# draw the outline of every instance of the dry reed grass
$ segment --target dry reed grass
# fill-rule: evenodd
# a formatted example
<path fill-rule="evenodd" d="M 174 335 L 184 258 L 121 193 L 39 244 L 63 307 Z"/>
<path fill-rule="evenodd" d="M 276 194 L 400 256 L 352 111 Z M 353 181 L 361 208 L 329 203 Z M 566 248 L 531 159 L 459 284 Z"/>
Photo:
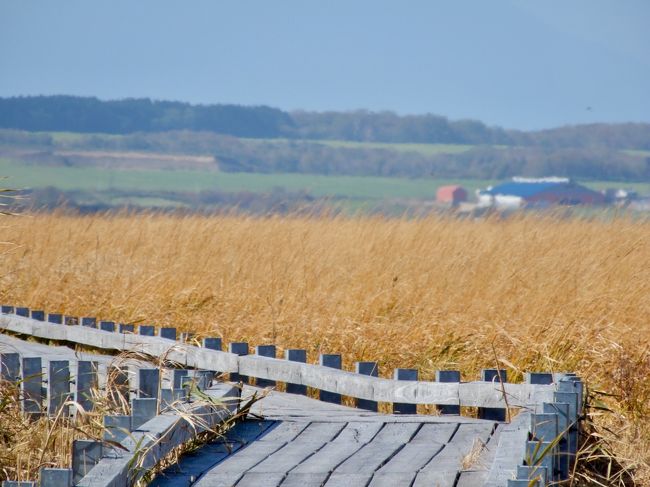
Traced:
<path fill-rule="evenodd" d="M 650 482 L 650 380 L 650 223 L 622 218 L 607 222 L 535 216 L 475 221 L 436 217 L 414 220 L 375 217 L 259 218 L 236 216 L 176 216 L 151 214 L 99 216 L 76 216 L 59 213 L 24 216 L 6 221 L 2 240 L 11 241 L 0 258 L 0 301 L 71 314 L 98 316 L 126 322 L 153 323 L 254 344 L 275 343 L 280 347 L 306 347 L 312 361 L 319 352 L 342 352 L 347 369 L 356 360 L 378 360 L 384 375 L 394 367 L 418 367 L 422 379 L 432 378 L 436 369 L 459 368 L 466 378 L 476 377 L 480 368 L 494 366 L 494 349 L 514 380 L 525 370 L 576 371 L 594 388 L 614 395 L 600 397 L 616 414 L 594 411 L 599 433 L 607 435 L 614 453 L 625 466 L 636 467 L 637 483 Z"/>

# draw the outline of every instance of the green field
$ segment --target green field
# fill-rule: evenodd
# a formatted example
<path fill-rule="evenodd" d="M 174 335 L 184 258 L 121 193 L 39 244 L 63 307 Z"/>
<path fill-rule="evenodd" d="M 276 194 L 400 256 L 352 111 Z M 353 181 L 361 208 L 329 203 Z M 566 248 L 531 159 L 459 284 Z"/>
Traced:
<path fill-rule="evenodd" d="M 339 197 L 366 200 L 405 198 L 434 198 L 437 187 L 446 184 L 461 184 L 470 190 L 486 186 L 491 181 L 388 178 L 376 177 L 331 176 L 292 174 L 227 173 L 181 170 L 138 170 L 124 171 L 88 168 L 31 165 L 0 159 L 0 174 L 8 177 L 6 185 L 15 188 L 31 188 L 51 186 L 64 190 L 109 191 L 113 190 L 134 191 L 198 192 L 202 190 L 267 192 L 280 188 L 289 191 L 306 191 L 313 196 Z"/>
<path fill-rule="evenodd" d="M 79 191 L 94 195 L 92 201 L 113 205 L 134 204 L 141 206 L 177 206 L 182 205 L 171 198 L 167 200 L 161 193 L 197 193 L 203 191 L 268 193 L 279 190 L 291 192 L 304 192 L 314 197 L 322 197 L 346 200 L 346 207 L 359 208 L 371 206 L 383 201 L 392 202 L 414 199 L 433 200 L 438 187 L 447 184 L 461 184 L 472 194 L 476 190 L 496 183 L 496 181 L 480 180 L 415 179 L 374 177 L 332 176 L 297 174 L 230 173 L 194 170 L 113 170 L 91 167 L 73 167 L 27 164 L 0 158 L 0 175 L 7 177 L 3 182 L 3 186 L 19 189 L 54 187 L 63 191 Z M 584 182 L 587 187 L 600 190 L 609 187 L 622 187 L 636 191 L 643 195 L 650 194 L 650 183 L 624 183 L 601 181 Z"/>
<path fill-rule="evenodd" d="M 279 139 L 242 139 L 252 143 L 259 142 L 281 144 L 296 142 L 303 142 L 323 145 L 334 148 L 363 149 L 376 149 L 391 150 L 401 152 L 414 152 L 422 155 L 429 156 L 440 154 L 456 154 L 468 151 L 476 146 L 461 144 L 438 144 L 416 143 L 393 143 L 371 142 L 363 142 L 336 140 L 294 140 L 278 138 Z M 503 146 L 493 146 L 497 148 Z"/>

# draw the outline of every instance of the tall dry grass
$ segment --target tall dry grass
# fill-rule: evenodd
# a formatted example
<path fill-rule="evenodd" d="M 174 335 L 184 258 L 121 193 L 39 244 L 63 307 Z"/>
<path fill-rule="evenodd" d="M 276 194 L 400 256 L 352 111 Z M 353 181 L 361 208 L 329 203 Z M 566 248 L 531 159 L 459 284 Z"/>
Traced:
<path fill-rule="evenodd" d="M 0 259 L 0 301 L 78 315 L 95 315 L 125 322 L 153 323 L 255 344 L 274 343 L 281 347 L 307 347 L 312 361 L 319 352 L 342 352 L 346 368 L 356 360 L 378 360 L 384 374 L 394 367 L 418 367 L 422 378 L 432 378 L 435 369 L 460 368 L 467 378 L 475 377 L 481 367 L 494 367 L 494 351 L 515 380 L 526 370 L 575 371 L 587 380 L 591 388 L 614 394 L 601 400 L 616 413 L 596 413 L 600 432 L 607 434 L 620 461 L 636 469 L 637 482 L 650 482 L 648 463 L 650 459 L 650 353 L 650 223 L 622 218 L 606 222 L 536 216 L 474 221 L 437 217 L 415 220 L 362 217 L 282 218 L 278 217 L 134 215 L 82 216 L 36 214 L 11 219 L 0 240 L 10 241 Z"/>

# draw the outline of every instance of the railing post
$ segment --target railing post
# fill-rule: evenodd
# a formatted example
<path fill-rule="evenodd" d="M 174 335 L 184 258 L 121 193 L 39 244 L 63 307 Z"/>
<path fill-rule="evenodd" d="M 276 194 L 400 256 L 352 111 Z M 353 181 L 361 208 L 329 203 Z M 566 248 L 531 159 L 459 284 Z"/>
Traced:
<path fill-rule="evenodd" d="M 541 466 L 525 466 L 521 465 L 517 467 L 517 471 L 516 475 L 518 480 L 524 480 L 528 482 L 537 480 L 539 482 L 536 485 L 546 486 L 548 482 L 548 472 L 546 468 Z"/>
<path fill-rule="evenodd" d="M 189 371 L 184 369 L 173 369 L 172 374 L 172 383 L 173 381 L 172 389 L 182 389 L 183 385 L 183 377 L 187 377 L 189 375 Z"/>
<path fill-rule="evenodd" d="M 125 334 L 130 333 L 128 334 L 133 334 L 134 332 L 134 325 L 132 324 L 126 324 L 120 323 L 118 327 L 119 329 L 119 333 Z"/>
<path fill-rule="evenodd" d="M 299 362 L 302 363 L 306 363 L 306 350 L 302 349 L 285 349 L 285 359 L 289 361 Z M 307 386 L 300 384 L 286 383 L 286 392 L 295 394 L 306 395 L 307 393 Z"/>
<path fill-rule="evenodd" d="M 138 398 L 158 398 L 158 394 L 160 383 L 160 370 L 157 368 L 140 368 L 138 371 Z"/>
<path fill-rule="evenodd" d="M 41 468 L 40 475 L 39 487 L 73 487 L 73 482 L 72 469 L 58 468 Z"/>
<path fill-rule="evenodd" d="M 75 485 L 102 459 L 102 442 L 91 440 L 74 440 L 72 446 L 72 464 L 73 484 Z"/>
<path fill-rule="evenodd" d="M 115 322 L 111 321 L 100 321 L 100 329 L 103 331 L 111 332 L 115 332 L 116 327 L 115 326 Z"/>
<path fill-rule="evenodd" d="M 18 383 L 20 376 L 20 354 L 13 352 L 9 353 L 0 353 L 0 379 L 14 384 Z"/>
<path fill-rule="evenodd" d="M 557 461 L 558 459 L 557 469 L 559 476 L 558 480 L 565 480 L 569 478 L 570 468 L 571 453 L 569 449 L 569 430 L 570 426 L 569 415 L 569 404 L 560 402 L 543 403 L 543 413 L 556 415 L 558 423 L 557 427 L 559 436 L 561 437 L 556 448 L 557 452 Z"/>
<path fill-rule="evenodd" d="M 207 349 L 222 351 L 222 342 L 221 338 L 217 337 L 207 337 L 203 339 L 203 341 L 202 346 Z"/>
<path fill-rule="evenodd" d="M 151 325 L 140 325 L 139 328 L 139 334 L 143 336 L 155 336 L 155 327 Z"/>
<path fill-rule="evenodd" d="M 547 481 L 553 481 L 554 477 L 554 455 L 552 454 L 551 443 L 549 442 L 533 441 L 528 441 L 527 444 L 526 455 L 526 459 L 528 466 L 545 467 L 547 474 Z M 551 452 L 551 454 L 545 452 Z"/>
<path fill-rule="evenodd" d="M 81 325 L 85 327 L 96 328 L 97 328 L 97 325 L 96 318 L 92 317 L 82 317 L 81 320 Z"/>
<path fill-rule="evenodd" d="M 259 356 L 274 358 L 276 358 L 276 345 L 257 345 L 256 348 L 256 354 Z M 275 387 L 277 382 L 273 380 L 256 378 L 256 385 L 259 387 Z"/>
<path fill-rule="evenodd" d="M 136 430 L 145 423 L 156 416 L 158 411 L 158 400 L 154 398 L 135 398 L 132 402 L 131 425 L 131 430 L 134 431 Z"/>
<path fill-rule="evenodd" d="M 106 415 L 103 419 L 104 430 L 103 435 L 103 440 L 112 441 L 120 443 L 128 436 L 131 430 L 131 416 L 123 415 Z"/>
<path fill-rule="evenodd" d="M 18 316 L 29 318 L 30 309 L 26 307 L 16 307 L 15 310 L 15 314 Z"/>
<path fill-rule="evenodd" d="M 537 372 L 525 372 L 525 383 L 529 384 L 548 385 L 553 383 L 553 373 Z"/>
<path fill-rule="evenodd" d="M 30 313 L 30 317 L 35 320 L 40 321 L 45 321 L 45 314 L 43 310 L 31 310 Z"/>
<path fill-rule="evenodd" d="M 125 408 L 129 403 L 129 377 L 127 368 L 123 367 L 119 368 L 114 366 L 109 366 L 107 372 L 107 397 L 113 406 Z"/>
<path fill-rule="evenodd" d="M 174 327 L 161 327 L 159 330 L 159 336 L 162 338 L 173 340 L 175 341 L 177 336 L 176 328 Z"/>
<path fill-rule="evenodd" d="M 355 372 L 358 374 L 370 376 L 374 377 L 378 377 L 378 362 L 363 361 L 361 362 L 355 362 Z M 378 403 L 372 400 L 360 399 L 356 398 L 356 407 L 358 408 L 376 412 L 378 411 Z"/>
<path fill-rule="evenodd" d="M 460 371 L 454 370 L 440 370 L 436 372 L 436 381 L 442 383 L 460 383 L 461 379 Z M 460 404 L 458 405 L 436 405 L 436 409 L 437 408 L 441 415 L 460 415 Z"/>
<path fill-rule="evenodd" d="M 98 362 L 92 361 L 78 361 L 77 365 L 76 392 L 76 401 L 86 412 L 94 410 L 94 404 L 92 391 L 98 389 Z"/>
<path fill-rule="evenodd" d="M 237 355 L 242 356 L 248 355 L 249 349 L 247 342 L 234 342 L 229 344 L 229 352 Z M 237 373 L 230 373 L 230 382 L 241 382 L 247 385 L 248 381 L 248 377 Z"/>
<path fill-rule="evenodd" d="M 341 369 L 342 365 L 342 360 L 340 354 L 321 354 L 319 358 L 319 364 L 322 366 L 328 367 L 336 369 Z M 341 403 L 341 396 L 340 394 L 322 390 L 319 390 L 319 400 L 330 403 L 339 404 Z"/>
<path fill-rule="evenodd" d="M 49 399 L 48 412 L 49 416 L 55 416 L 61 407 L 63 408 L 62 415 L 65 417 L 69 416 L 69 405 L 64 404 L 70 400 L 70 380 L 69 361 L 64 360 L 49 361 L 48 387 L 49 389 Z"/>
<path fill-rule="evenodd" d="M 507 371 L 503 369 L 483 369 L 481 372 L 481 380 L 494 383 L 495 388 L 501 388 L 501 384 L 507 382 Z M 505 421 L 507 416 L 507 412 L 505 408 L 482 408 L 478 408 L 478 418 L 495 421 Z"/>
<path fill-rule="evenodd" d="M 23 411 L 28 415 L 36 417 L 42 415 L 43 399 L 43 380 L 42 361 L 41 357 L 23 357 L 22 362 L 22 377 L 23 399 Z"/>
<path fill-rule="evenodd" d="M 50 323 L 58 324 L 62 324 L 63 322 L 63 315 L 59 313 L 48 313 L 47 316 L 47 321 Z"/>
<path fill-rule="evenodd" d="M 412 369 L 396 368 L 394 371 L 394 379 L 400 381 L 418 381 L 418 369 Z M 417 404 L 399 403 L 393 403 L 393 414 L 417 414 Z"/>

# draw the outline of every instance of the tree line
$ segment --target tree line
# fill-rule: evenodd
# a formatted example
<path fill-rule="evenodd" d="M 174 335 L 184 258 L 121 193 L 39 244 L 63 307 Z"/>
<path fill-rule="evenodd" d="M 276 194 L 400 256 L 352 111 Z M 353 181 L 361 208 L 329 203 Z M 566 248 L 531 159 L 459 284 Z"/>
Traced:
<path fill-rule="evenodd" d="M 266 106 L 247 106 L 220 104 L 210 105 L 195 105 L 179 102 L 144 99 L 129 99 L 104 101 L 91 97 L 59 96 L 0 97 L 0 128 L 39 132 L 51 131 L 87 133 L 125 134 L 173 131 L 202 131 L 247 138 L 284 138 L 298 140 L 338 140 L 398 143 L 433 143 L 512 146 L 535 146 L 549 148 L 571 148 L 650 149 L 650 124 L 639 123 L 619 124 L 597 124 L 562 127 L 543 131 L 526 132 L 489 126 L 477 120 L 453 120 L 434 114 L 400 116 L 391 112 L 373 112 L 361 110 L 346 112 L 315 112 L 299 111 L 289 112 Z"/>
<path fill-rule="evenodd" d="M 609 148 L 585 147 L 505 146 L 475 145 L 461 153 L 428 155 L 412 150 L 383 148 L 331 146 L 323 142 L 291 139 L 250 139 L 218 134 L 211 132 L 173 131 L 157 133 L 138 133 L 121 136 L 97 134 L 74 135 L 61 138 L 49 134 L 10 130 L 0 130 L 0 157 L 2 149 L 13 158 L 21 158 L 31 163 L 75 165 L 74 159 L 65 151 L 134 151 L 171 154 L 212 155 L 219 169 L 226 172 L 299 173 L 330 175 L 374 176 L 420 178 L 504 179 L 513 176 L 544 176 L 553 175 L 595 180 L 644 181 L 650 180 L 650 157 Z M 30 151 L 12 150 L 12 147 L 30 148 Z"/>

